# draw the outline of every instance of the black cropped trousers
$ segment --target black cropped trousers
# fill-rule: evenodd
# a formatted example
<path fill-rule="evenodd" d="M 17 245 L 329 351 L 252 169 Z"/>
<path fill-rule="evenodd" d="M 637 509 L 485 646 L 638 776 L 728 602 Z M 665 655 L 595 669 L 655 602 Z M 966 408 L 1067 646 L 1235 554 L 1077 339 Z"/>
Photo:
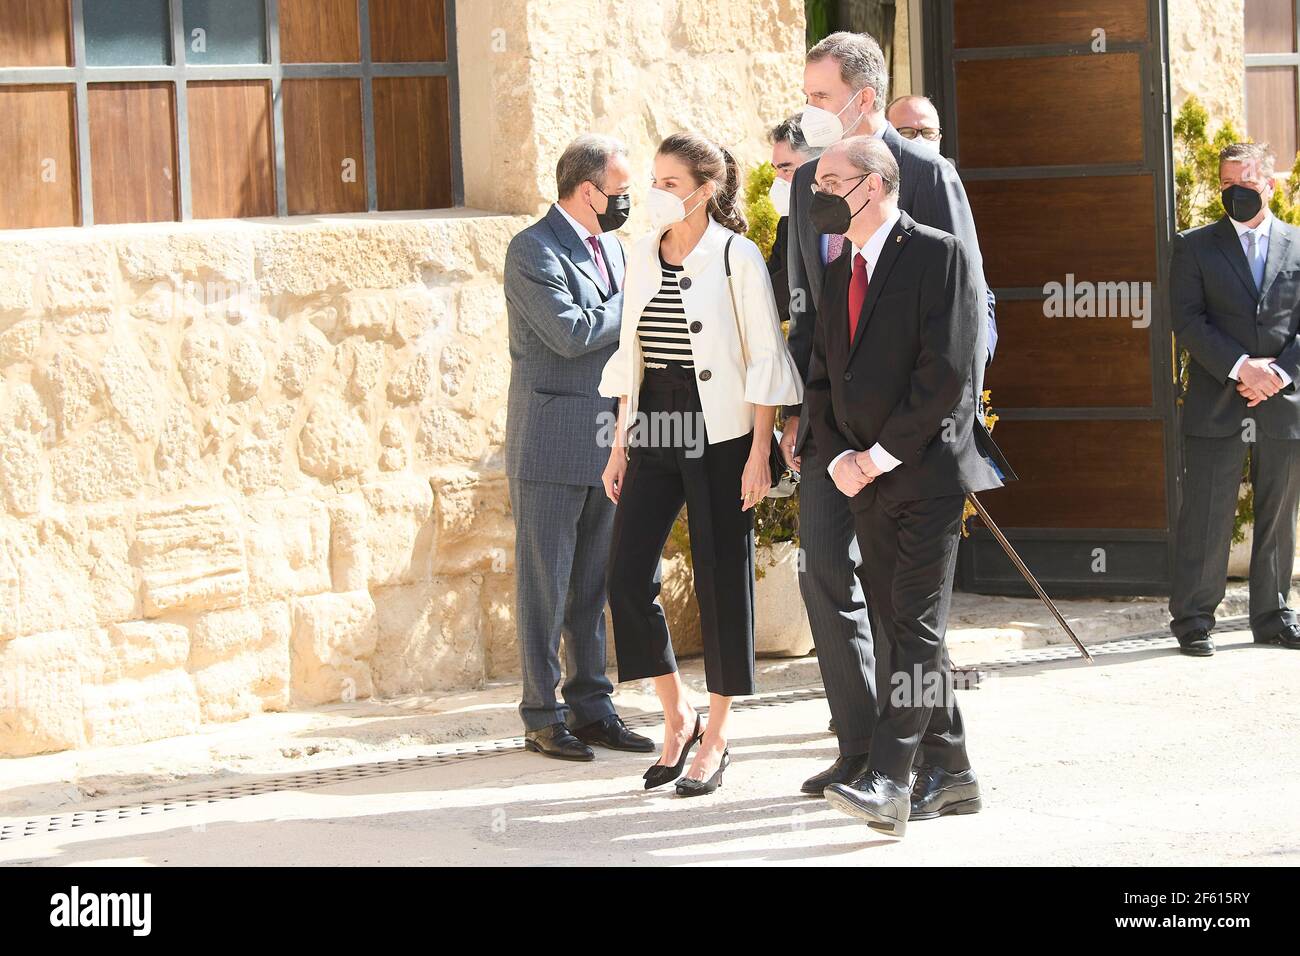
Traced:
<path fill-rule="evenodd" d="M 709 445 L 693 369 L 646 369 L 639 397 L 638 419 L 661 424 L 629 442 L 629 460 L 616 510 L 607 582 L 620 682 L 666 675 L 678 670 L 665 617 L 659 601 L 662 551 L 682 506 L 686 505 L 696 597 L 700 608 L 707 690 L 730 698 L 754 693 L 754 561 L 753 511 L 742 511 L 741 477 L 752 446 L 752 433 Z M 689 419 L 697 423 L 690 428 L 668 426 Z"/>

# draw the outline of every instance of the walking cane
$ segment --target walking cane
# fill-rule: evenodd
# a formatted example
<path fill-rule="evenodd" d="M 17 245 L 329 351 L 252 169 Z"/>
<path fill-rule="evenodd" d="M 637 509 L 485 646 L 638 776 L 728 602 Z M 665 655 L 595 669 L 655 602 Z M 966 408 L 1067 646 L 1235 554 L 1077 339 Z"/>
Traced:
<path fill-rule="evenodd" d="M 966 495 L 980 518 L 993 534 L 1007 555 L 1068 635 L 1088 663 L 1094 663 L 1094 658 L 1068 624 L 1058 609 L 977 498 L 973 492 Z"/>

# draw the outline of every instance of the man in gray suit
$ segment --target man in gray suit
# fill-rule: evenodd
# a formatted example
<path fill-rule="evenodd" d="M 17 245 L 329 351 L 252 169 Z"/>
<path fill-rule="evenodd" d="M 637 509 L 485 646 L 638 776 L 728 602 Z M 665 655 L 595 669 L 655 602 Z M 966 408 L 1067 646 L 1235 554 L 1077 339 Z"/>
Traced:
<path fill-rule="evenodd" d="M 847 500 L 822 468 L 800 472 L 800 537 L 804 560 L 799 579 L 841 755 L 828 769 L 804 782 L 801 792 L 819 796 L 831 783 L 849 784 L 864 772 L 878 710 L 876 671 L 887 673 L 888 661 L 876 663 L 867 600 L 855 571 L 862 561 Z M 847 136 L 868 135 L 881 139 L 896 159 L 900 170 L 899 207 L 917 222 L 956 235 L 961 240 L 982 301 L 988 304 L 987 358 L 991 360 L 996 334 L 992 295 L 986 284 L 973 220 L 963 185 L 949 160 L 902 137 L 886 119 L 888 73 L 879 44 L 867 34 L 835 32 L 807 52 L 803 88 L 808 105 L 801 117 L 801 130 L 810 146 L 827 147 Z M 801 373 L 807 378 L 827 265 L 847 247 L 843 235 L 820 235 L 810 216 L 817 163 L 809 162 L 799 168 L 792 183 L 788 235 L 790 298 L 789 348 Z M 808 423 L 799 406 L 787 407 L 782 446 L 788 461 L 798 468 L 803 456 L 813 457 Z M 861 201 L 850 194 L 851 211 L 856 212 Z M 974 394 L 981 394 L 983 365 Z"/>
<path fill-rule="evenodd" d="M 516 619 L 523 689 L 520 711 L 528 750 L 561 759 L 592 760 L 590 743 L 639 752 L 653 751 L 653 741 L 629 731 L 615 712 L 606 670 L 605 577 L 615 507 L 604 494 L 601 476 L 610 452 L 597 441 L 603 416 L 613 412 L 615 404 L 597 393 L 601 372 L 619 342 L 625 257 L 621 245 L 610 233 L 627 221 L 631 172 L 624 145 L 612 138 L 585 134 L 567 147 L 556 166 L 558 199 L 544 217 L 514 236 L 508 248 L 504 272 L 512 367 L 507 409 L 506 468 L 516 528 Z M 565 652 L 564 706 L 556 700 L 561 638 Z"/>
<path fill-rule="evenodd" d="M 1170 606 L 1171 629 L 1185 655 L 1212 656 L 1214 613 L 1224 595 L 1233 523 L 1245 455 L 1249 449 L 1255 515 L 1250 566 L 1250 624 L 1255 642 L 1300 649 L 1300 620 L 1288 605 L 1300 494 L 1300 348 L 1300 252 L 1296 229 L 1272 216 L 1267 206 L 1273 192 L 1274 154 L 1263 144 L 1234 144 L 1220 152 L 1221 197 L 1227 214 L 1213 223 L 1180 234 L 1174 240 L 1170 281 L 1173 325 L 1179 345 L 1189 352 L 1188 383 L 1182 411 L 1184 470 Z"/>

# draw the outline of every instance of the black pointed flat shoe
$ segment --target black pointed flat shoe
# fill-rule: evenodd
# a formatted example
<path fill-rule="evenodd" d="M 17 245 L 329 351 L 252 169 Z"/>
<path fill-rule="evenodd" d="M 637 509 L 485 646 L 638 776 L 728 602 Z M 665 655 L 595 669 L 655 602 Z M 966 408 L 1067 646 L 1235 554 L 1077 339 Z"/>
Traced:
<path fill-rule="evenodd" d="M 691 737 L 684 746 L 675 765 L 662 765 L 657 762 L 648 769 L 643 776 L 647 790 L 661 786 L 674 780 L 681 776 L 690 751 L 694 745 L 702 739 L 701 718 L 697 713 L 694 729 Z"/>
<path fill-rule="evenodd" d="M 677 779 L 676 788 L 677 795 L 683 797 L 689 797 L 706 795 L 714 792 L 721 787 L 723 773 L 730 763 L 729 749 L 724 749 L 718 768 L 707 780 L 697 780 L 690 778 Z"/>

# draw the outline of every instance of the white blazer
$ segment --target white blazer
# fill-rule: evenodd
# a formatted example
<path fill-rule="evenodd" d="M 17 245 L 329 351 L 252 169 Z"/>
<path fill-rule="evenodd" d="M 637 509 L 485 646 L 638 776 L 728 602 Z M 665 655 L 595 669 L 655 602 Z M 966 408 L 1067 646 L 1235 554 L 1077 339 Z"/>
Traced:
<path fill-rule="evenodd" d="M 766 264 L 756 244 L 710 218 L 705 233 L 683 262 L 681 294 L 692 346 L 694 370 L 710 445 L 744 435 L 754 428 L 754 405 L 778 406 L 802 402 L 802 383 L 783 334 Z M 637 241 L 629 251 L 624 280 L 624 299 L 619 347 L 604 368 L 598 391 L 605 397 L 628 398 L 627 426 L 633 422 L 645 366 L 636 330 L 644 309 L 660 288 L 662 274 L 658 251 L 663 230 L 656 230 Z M 730 254 L 733 287 L 739 322 L 733 316 L 724 263 L 724 246 L 732 238 Z M 743 329 L 749 365 L 744 364 L 736 325 Z"/>

